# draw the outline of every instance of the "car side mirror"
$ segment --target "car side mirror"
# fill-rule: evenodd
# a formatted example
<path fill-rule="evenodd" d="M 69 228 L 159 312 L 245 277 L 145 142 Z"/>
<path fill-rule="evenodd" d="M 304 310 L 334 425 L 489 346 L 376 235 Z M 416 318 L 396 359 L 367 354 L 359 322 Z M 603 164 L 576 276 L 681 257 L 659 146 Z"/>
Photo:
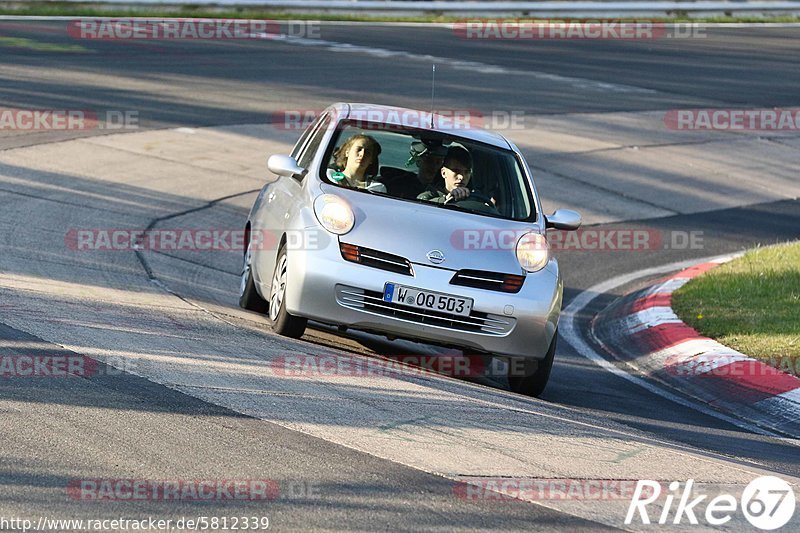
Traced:
<path fill-rule="evenodd" d="M 576 230 L 580 227 L 582 222 L 581 215 L 575 211 L 567 209 L 558 209 L 553 213 L 546 217 L 546 228 L 552 228 L 562 230 Z"/>
<path fill-rule="evenodd" d="M 270 171 L 280 176 L 294 177 L 295 176 L 304 176 L 307 170 L 299 166 L 297 162 L 293 157 L 286 155 L 280 155 L 276 154 L 269 157 L 267 165 Z"/>

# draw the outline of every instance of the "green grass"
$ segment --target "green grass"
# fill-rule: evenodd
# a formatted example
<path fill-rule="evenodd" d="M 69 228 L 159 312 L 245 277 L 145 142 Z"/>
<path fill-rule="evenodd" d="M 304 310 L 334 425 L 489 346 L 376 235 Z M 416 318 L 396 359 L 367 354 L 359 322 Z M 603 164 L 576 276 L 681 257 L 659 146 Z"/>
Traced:
<path fill-rule="evenodd" d="M 44 43 L 24 38 L 0 37 L 0 47 L 15 48 L 38 51 L 51 52 L 90 53 L 90 50 L 80 45 L 75 44 L 69 45 L 49 43 Z"/>
<path fill-rule="evenodd" d="M 800 241 L 786 245 L 758 248 L 748 252 L 742 257 L 714 269 L 694 279 L 673 294 L 672 307 L 681 319 L 702 334 L 747 355 L 754 357 L 797 375 L 800 370 Z"/>
<path fill-rule="evenodd" d="M 362 22 L 399 22 L 444 23 L 462 22 L 475 17 L 435 15 L 415 16 L 377 16 L 350 14 L 316 13 L 293 13 L 269 11 L 250 7 L 233 8 L 225 7 L 216 8 L 198 5 L 188 5 L 181 8 L 146 6 L 131 8 L 123 8 L 107 4 L 79 4 L 63 2 L 31 2 L 27 3 L 8 3 L 0 6 L 0 15 L 39 16 L 90 16 L 124 18 L 129 17 L 172 18 L 192 17 L 197 18 L 291 20 L 347 21 Z M 675 17 L 647 18 L 648 21 L 657 20 L 668 22 L 699 22 L 714 23 L 737 22 L 800 22 L 800 17 L 775 17 L 771 18 L 751 17 L 735 18 L 731 17 L 691 18 L 681 15 Z M 534 17 L 506 17 L 529 21 Z M 570 17 L 552 17 L 557 20 L 568 20 Z M 622 18 L 614 20 L 627 20 Z M 504 18 L 500 16 L 492 18 Z"/>

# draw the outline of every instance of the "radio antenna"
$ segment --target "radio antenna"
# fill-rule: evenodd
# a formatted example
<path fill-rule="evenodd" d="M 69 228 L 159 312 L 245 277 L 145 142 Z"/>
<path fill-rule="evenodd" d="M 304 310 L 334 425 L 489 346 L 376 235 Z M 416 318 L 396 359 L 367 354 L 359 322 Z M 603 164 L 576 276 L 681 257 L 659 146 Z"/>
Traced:
<path fill-rule="evenodd" d="M 435 127 L 434 122 L 434 109 L 435 87 L 435 75 L 436 67 L 434 63 L 432 66 L 432 77 L 431 100 L 431 122 L 430 127 L 433 128 Z"/>

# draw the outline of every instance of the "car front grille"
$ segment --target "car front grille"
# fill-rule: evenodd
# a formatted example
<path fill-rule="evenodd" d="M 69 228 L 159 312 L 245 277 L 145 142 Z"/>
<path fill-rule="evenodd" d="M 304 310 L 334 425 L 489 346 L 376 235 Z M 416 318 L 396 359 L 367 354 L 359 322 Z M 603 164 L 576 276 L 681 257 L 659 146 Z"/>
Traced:
<path fill-rule="evenodd" d="M 464 316 L 408 307 L 384 301 L 382 293 L 341 285 L 336 285 L 335 290 L 337 302 L 342 306 L 377 315 L 389 317 L 404 321 L 427 325 L 441 328 L 490 335 L 502 336 L 507 334 L 515 327 L 516 319 L 506 316 L 483 313 L 473 310 L 469 316 Z"/>
<path fill-rule="evenodd" d="M 516 274 L 508 274 L 475 270 L 460 270 L 452 277 L 450 284 L 504 292 L 515 293 L 519 292 L 526 277 Z"/>
<path fill-rule="evenodd" d="M 405 275 L 413 276 L 413 269 L 410 262 L 406 259 L 402 257 L 372 249 L 362 247 L 346 243 L 340 243 L 340 249 L 342 256 L 345 260 L 361 264 L 367 266 Z"/>

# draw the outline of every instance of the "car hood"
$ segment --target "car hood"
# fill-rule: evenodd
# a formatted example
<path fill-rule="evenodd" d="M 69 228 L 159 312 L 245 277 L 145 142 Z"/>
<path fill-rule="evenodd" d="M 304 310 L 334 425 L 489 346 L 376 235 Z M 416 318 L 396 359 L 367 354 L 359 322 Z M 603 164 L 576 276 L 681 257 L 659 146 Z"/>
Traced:
<path fill-rule="evenodd" d="M 538 231 L 536 224 L 517 222 L 468 213 L 440 207 L 378 196 L 350 190 L 335 188 L 332 192 L 348 200 L 353 208 L 356 221 L 353 230 L 340 237 L 341 241 L 404 257 L 413 263 L 453 270 L 468 269 L 517 274 L 523 272 L 516 257 L 515 248 L 520 236 L 529 231 Z M 439 251 L 445 258 L 437 264 L 428 257 L 434 251 Z"/>

